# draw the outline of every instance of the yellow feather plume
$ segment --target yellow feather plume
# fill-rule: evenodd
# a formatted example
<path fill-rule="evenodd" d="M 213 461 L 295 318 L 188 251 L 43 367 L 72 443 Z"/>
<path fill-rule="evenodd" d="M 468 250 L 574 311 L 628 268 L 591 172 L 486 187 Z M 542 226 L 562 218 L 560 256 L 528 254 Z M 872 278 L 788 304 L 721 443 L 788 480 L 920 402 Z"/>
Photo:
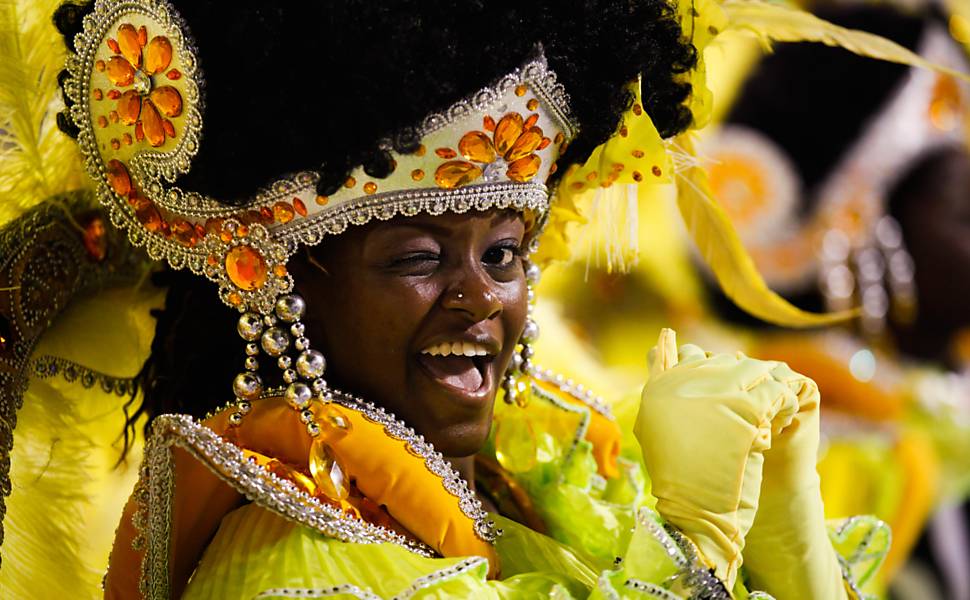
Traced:
<path fill-rule="evenodd" d="M 63 108 L 56 77 L 63 67 L 66 49 L 59 33 L 51 22 L 51 16 L 61 0 L 0 0 L 0 120 L 0 225 L 9 222 L 37 203 L 62 192 L 80 187 L 82 179 L 81 163 L 76 143 L 59 131 L 56 125 L 56 113 Z"/>
<path fill-rule="evenodd" d="M 766 2 L 762 0 L 723 0 L 722 6 L 728 18 L 728 29 L 740 31 L 753 35 L 767 46 L 774 42 L 815 42 L 843 48 L 858 55 L 891 62 L 935 70 L 970 82 L 970 75 L 930 62 L 902 46 L 883 37 L 862 31 L 844 28 L 823 20 L 805 11 L 779 4 Z"/>
<path fill-rule="evenodd" d="M 810 313 L 796 307 L 771 290 L 762 278 L 722 208 L 712 199 L 705 170 L 697 160 L 689 160 L 694 154 L 693 141 L 687 134 L 677 138 L 676 143 L 682 153 L 683 167 L 677 171 L 678 205 L 687 229 L 704 261 L 709 265 L 725 294 L 744 310 L 765 321 L 788 327 L 809 327 L 831 324 L 856 316 L 856 311 L 822 314 Z"/>

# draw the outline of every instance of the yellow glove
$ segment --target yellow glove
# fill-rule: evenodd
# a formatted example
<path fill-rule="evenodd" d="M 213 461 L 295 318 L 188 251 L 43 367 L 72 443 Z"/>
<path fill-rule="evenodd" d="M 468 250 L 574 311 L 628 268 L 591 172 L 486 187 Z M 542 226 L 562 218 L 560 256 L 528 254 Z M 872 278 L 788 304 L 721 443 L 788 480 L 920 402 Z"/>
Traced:
<path fill-rule="evenodd" d="M 776 363 L 771 377 L 785 385 L 797 396 L 799 409 L 791 424 L 772 440 L 771 448 L 764 453 L 763 481 L 758 511 L 744 551 L 745 565 L 753 587 L 767 591 L 780 600 L 809 598 L 823 600 L 843 599 L 847 596 L 838 559 L 827 535 L 819 479 L 816 468 L 819 442 L 819 393 L 814 381 L 793 371 L 783 363 Z"/>
<path fill-rule="evenodd" d="M 729 589 L 733 589 L 741 562 L 746 535 L 752 526 L 758 506 L 765 450 L 769 448 L 773 438 L 789 425 L 799 408 L 798 399 L 790 386 L 775 380 L 771 372 L 779 364 L 748 358 L 742 354 L 710 356 L 697 346 L 685 345 L 678 350 L 674 331 L 664 329 L 652 354 L 650 379 L 643 390 L 640 410 L 635 428 L 657 503 L 656 510 L 696 545 L 702 557 Z"/>

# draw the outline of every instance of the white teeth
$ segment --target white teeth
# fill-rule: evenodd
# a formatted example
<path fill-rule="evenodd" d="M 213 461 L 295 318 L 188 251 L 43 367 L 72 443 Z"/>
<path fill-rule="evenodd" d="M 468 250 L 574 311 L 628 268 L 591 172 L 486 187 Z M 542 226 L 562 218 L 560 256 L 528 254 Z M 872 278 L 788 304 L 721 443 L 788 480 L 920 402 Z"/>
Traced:
<path fill-rule="evenodd" d="M 448 356 L 452 355 L 469 357 L 480 356 L 487 356 L 490 352 L 483 346 L 478 344 L 467 342 L 445 342 L 425 348 L 421 354 L 427 354 L 431 356 Z"/>

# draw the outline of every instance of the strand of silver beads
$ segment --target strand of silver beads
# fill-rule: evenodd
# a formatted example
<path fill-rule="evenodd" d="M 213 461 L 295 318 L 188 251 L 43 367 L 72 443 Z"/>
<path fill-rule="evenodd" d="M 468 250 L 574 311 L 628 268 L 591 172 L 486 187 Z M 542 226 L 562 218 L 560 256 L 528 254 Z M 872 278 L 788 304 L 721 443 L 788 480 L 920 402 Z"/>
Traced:
<path fill-rule="evenodd" d="M 534 286 L 538 284 L 541 274 L 540 268 L 526 258 L 524 264 L 527 286 L 527 294 L 528 306 L 526 322 L 519 340 L 520 349 L 513 354 L 511 362 L 502 382 L 502 387 L 505 401 L 510 404 L 521 402 L 528 392 L 528 383 L 522 380 L 522 376 L 531 374 L 535 368 L 533 363 L 534 351 L 532 345 L 539 337 L 539 327 L 532 317 L 535 301 Z"/>
<path fill-rule="evenodd" d="M 257 372 L 259 366 L 257 358 L 260 351 L 277 360 L 277 366 L 281 369 L 286 387 L 283 395 L 290 407 L 299 412 L 301 421 L 305 424 L 308 434 L 312 437 L 318 436 L 321 430 L 310 407 L 311 402 L 315 397 L 325 404 L 333 399 L 323 376 L 327 363 L 322 353 L 311 348 L 309 339 L 305 336 L 305 326 L 301 320 L 306 311 L 306 304 L 303 298 L 296 294 L 287 294 L 278 298 L 274 308 L 274 313 L 263 316 L 253 312 L 247 312 L 241 315 L 237 324 L 237 332 L 247 343 L 246 350 L 245 371 L 237 375 L 233 383 L 233 389 L 236 399 L 236 410 L 229 415 L 229 423 L 237 427 L 251 410 L 253 401 L 259 398 L 265 386 Z M 287 353 L 291 346 L 298 354 L 295 360 Z"/>

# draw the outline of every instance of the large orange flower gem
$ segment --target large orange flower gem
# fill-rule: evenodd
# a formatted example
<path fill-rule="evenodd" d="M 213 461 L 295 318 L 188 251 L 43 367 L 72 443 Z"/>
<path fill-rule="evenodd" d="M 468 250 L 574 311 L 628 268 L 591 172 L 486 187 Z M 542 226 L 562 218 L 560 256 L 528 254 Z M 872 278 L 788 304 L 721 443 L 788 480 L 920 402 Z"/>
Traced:
<path fill-rule="evenodd" d="M 548 146 L 552 141 L 544 135 L 542 129 L 535 125 L 539 116 L 534 114 L 525 119 L 518 113 L 513 112 L 505 115 L 496 123 L 489 115 L 484 118 L 483 128 L 492 134 L 477 130 L 466 133 L 459 142 L 458 151 L 466 160 L 450 160 L 440 165 L 435 172 L 435 182 L 439 187 L 448 189 L 464 186 L 481 177 L 487 182 L 498 180 L 503 172 L 512 181 L 527 182 L 537 175 L 542 159 L 534 153 Z M 453 158 L 457 155 L 451 148 L 440 148 L 435 151 L 442 158 Z"/>
<path fill-rule="evenodd" d="M 107 44 L 115 54 L 102 67 L 109 80 L 118 88 L 130 88 L 122 92 L 111 90 L 107 97 L 117 100 L 116 114 L 123 124 L 134 126 L 137 141 L 147 140 L 154 148 L 163 145 L 167 138 L 174 138 L 177 133 L 170 119 L 179 116 L 183 109 L 182 97 L 176 87 L 161 85 L 163 76 L 169 80 L 181 79 L 181 73 L 175 69 L 168 70 L 173 56 L 172 44 L 166 36 L 155 36 L 149 41 L 146 26 L 137 29 L 129 23 L 119 25 L 117 39 L 108 39 Z"/>

